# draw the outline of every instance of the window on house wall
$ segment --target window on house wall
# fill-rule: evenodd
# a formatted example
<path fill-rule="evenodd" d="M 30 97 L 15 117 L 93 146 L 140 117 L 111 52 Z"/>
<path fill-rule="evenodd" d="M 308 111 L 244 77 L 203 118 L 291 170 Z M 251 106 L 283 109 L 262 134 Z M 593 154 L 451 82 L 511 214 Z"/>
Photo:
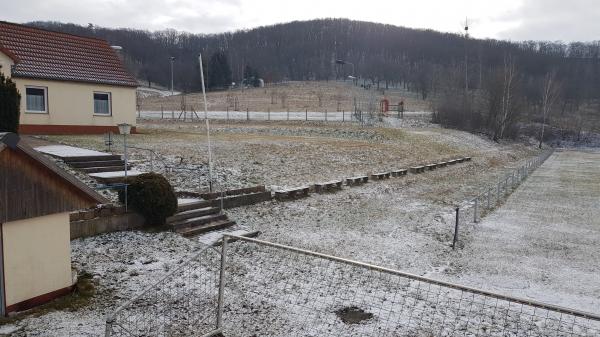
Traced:
<path fill-rule="evenodd" d="M 94 95 L 94 114 L 101 115 L 111 115 L 111 94 L 109 93 L 95 92 Z"/>
<path fill-rule="evenodd" d="M 26 112 L 37 113 L 48 113 L 47 106 L 47 87 L 26 87 Z"/>

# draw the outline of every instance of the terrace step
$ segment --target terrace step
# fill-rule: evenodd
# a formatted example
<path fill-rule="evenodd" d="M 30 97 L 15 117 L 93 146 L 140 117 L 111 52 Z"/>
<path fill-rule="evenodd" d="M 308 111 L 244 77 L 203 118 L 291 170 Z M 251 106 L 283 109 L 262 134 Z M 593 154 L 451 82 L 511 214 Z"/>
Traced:
<path fill-rule="evenodd" d="M 120 183 L 124 183 L 125 179 L 125 171 L 121 170 L 115 171 L 92 173 L 89 174 L 91 177 L 102 183 L 107 184 Z M 134 170 L 128 170 L 127 173 L 130 179 L 141 174 L 146 173 Z"/>
<path fill-rule="evenodd" d="M 224 220 L 214 221 L 206 224 L 188 228 L 177 229 L 176 232 L 180 234 L 185 237 L 189 237 L 197 235 L 211 231 L 217 230 L 229 227 L 235 225 L 235 222 L 226 219 Z"/>
<path fill-rule="evenodd" d="M 182 221 L 187 219 L 200 217 L 202 216 L 219 213 L 220 209 L 216 207 L 206 207 L 202 208 L 196 208 L 180 212 L 177 213 L 167 219 L 167 223 L 174 223 Z"/>
<path fill-rule="evenodd" d="M 102 167 L 119 167 L 120 165 L 121 169 L 124 165 L 124 161 L 120 159 L 118 160 L 102 160 L 84 161 L 68 162 L 69 165 L 74 168 L 81 168 Z"/>
<path fill-rule="evenodd" d="M 190 218 L 172 223 L 171 226 L 177 231 L 187 229 L 204 225 L 213 222 L 221 220 L 227 220 L 227 216 L 224 214 L 211 214 L 202 216 Z"/>
<path fill-rule="evenodd" d="M 197 201 L 186 202 L 182 203 L 181 202 L 178 204 L 178 208 L 177 213 L 179 213 L 195 209 L 198 209 L 210 207 L 211 203 L 210 201 L 201 200 L 197 200 Z"/>
<path fill-rule="evenodd" d="M 122 170 L 124 169 L 124 165 L 122 166 L 104 166 L 92 167 L 80 168 L 79 170 L 89 174 L 90 173 L 111 172 Z M 129 170 L 133 167 L 130 165 L 127 166 Z"/>
<path fill-rule="evenodd" d="M 96 161 L 112 161 L 121 160 L 121 156 L 119 155 L 94 155 L 92 156 L 76 156 L 62 157 L 63 161 L 67 163 L 75 162 Z"/>

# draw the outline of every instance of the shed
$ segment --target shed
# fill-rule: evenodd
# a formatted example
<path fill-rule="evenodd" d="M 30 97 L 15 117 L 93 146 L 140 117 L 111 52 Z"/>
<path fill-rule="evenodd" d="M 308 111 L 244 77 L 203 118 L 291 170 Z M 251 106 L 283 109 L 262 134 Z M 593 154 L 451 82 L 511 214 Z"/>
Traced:
<path fill-rule="evenodd" d="M 75 281 L 71 268 L 70 247 L 70 228 L 69 213 L 75 210 L 93 207 L 109 201 L 30 147 L 15 133 L 0 133 L 0 311 L 3 316 L 10 312 L 25 310 L 71 292 Z"/>

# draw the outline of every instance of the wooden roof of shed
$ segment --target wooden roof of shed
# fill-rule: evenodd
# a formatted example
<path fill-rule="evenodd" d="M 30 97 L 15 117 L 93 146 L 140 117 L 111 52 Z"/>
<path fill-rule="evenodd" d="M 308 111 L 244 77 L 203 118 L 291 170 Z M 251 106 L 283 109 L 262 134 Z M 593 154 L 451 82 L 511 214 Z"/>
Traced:
<path fill-rule="evenodd" d="M 19 136 L 13 133 L 0 133 L 0 222 L 6 222 L 77 210 L 91 207 L 109 202 L 108 200 L 67 172 L 59 167 L 53 162 L 40 153 L 36 151 L 22 141 Z"/>

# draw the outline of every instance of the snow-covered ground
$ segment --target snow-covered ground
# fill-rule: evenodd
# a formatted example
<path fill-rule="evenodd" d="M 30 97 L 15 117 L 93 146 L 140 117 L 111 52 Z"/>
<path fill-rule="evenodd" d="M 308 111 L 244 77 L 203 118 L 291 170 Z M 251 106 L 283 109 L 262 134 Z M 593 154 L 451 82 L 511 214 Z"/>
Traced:
<path fill-rule="evenodd" d="M 150 111 L 146 110 L 139 112 L 138 117 L 148 119 L 176 119 L 181 121 L 185 120 L 204 119 L 206 114 L 209 119 L 220 120 L 241 120 L 264 121 L 324 121 L 353 122 L 360 123 L 360 121 L 352 111 L 307 111 L 279 111 L 275 110 L 270 112 L 250 111 L 208 111 L 205 115 L 204 111 L 199 111 L 183 113 L 176 110 Z M 416 119 L 431 120 L 431 112 L 423 111 L 408 111 L 403 113 L 403 118 L 399 118 L 398 113 L 394 112 L 390 112 L 385 118 L 393 121 L 396 126 L 408 125 Z M 365 112 L 365 120 L 368 118 Z"/>
<path fill-rule="evenodd" d="M 35 150 L 53 156 L 63 158 L 73 157 L 88 156 L 106 156 L 111 154 L 109 153 L 97 151 L 76 147 L 64 145 L 48 145 L 44 146 L 36 147 Z"/>
<path fill-rule="evenodd" d="M 463 251 L 455 262 L 458 273 L 449 276 L 455 281 L 496 291 L 553 303 L 564 306 L 600 313 L 600 151 L 557 151 L 512 194 L 501 208 L 487 217 L 475 227 Z"/>
<path fill-rule="evenodd" d="M 171 90 L 165 89 L 145 87 L 142 86 L 137 88 L 137 92 L 139 97 L 143 98 L 154 97 L 165 97 L 173 95 L 178 95 L 182 93 L 178 91 L 175 91 L 171 92 Z"/>
<path fill-rule="evenodd" d="M 220 181 L 233 187 L 261 183 L 274 187 L 292 186 L 439 160 L 460 155 L 473 157 L 473 161 L 430 172 L 345 188 L 337 193 L 312 194 L 309 198 L 283 203 L 275 201 L 228 210 L 228 216 L 249 230 L 260 230 L 262 239 L 371 263 L 440 279 L 451 280 L 505 293 L 512 293 L 510 289 L 502 289 L 478 267 L 478 254 L 494 254 L 486 251 L 483 240 L 479 249 L 471 248 L 471 240 L 476 244 L 478 235 L 486 235 L 482 225 L 469 226 L 461 232 L 461 241 L 466 248 L 453 251 L 450 247 L 453 230 L 453 206 L 473 197 L 479 189 L 535 154 L 536 150 L 515 144 L 498 144 L 468 133 L 431 127 L 402 129 L 366 128 L 339 123 L 333 124 L 238 123 L 214 124 L 213 153 Z M 90 305 L 74 312 L 63 310 L 26 318 L 17 324 L 23 328 L 18 336 L 89 336 L 102 334 L 104 316 L 144 287 L 180 263 L 203 244 L 168 233 L 130 232 L 109 234 L 73 241 L 73 260 L 76 267 L 92 274 L 97 285 L 97 294 Z M 196 190 L 206 179 L 206 148 L 203 123 L 144 122 L 140 128 L 145 134 L 131 136 L 131 145 L 150 148 L 162 154 L 169 162 L 197 168 L 188 172 L 181 171 L 169 177 L 179 189 Z M 266 335 L 259 329 L 270 322 L 279 327 L 271 332 L 275 336 L 283 321 L 273 316 L 286 301 L 255 295 L 238 299 L 240 287 L 231 290 L 226 315 L 233 336 Z M 234 265 L 239 273 L 232 282 L 241 285 L 245 274 L 267 286 L 276 269 L 268 268 L 261 275 L 261 266 L 242 247 Z M 517 293 L 550 302 L 581 308 L 578 301 L 583 295 L 571 296 L 578 286 L 573 284 L 557 297 L 536 297 L 544 291 L 561 290 L 563 286 L 540 288 L 540 293 Z M 102 137 L 63 136 L 52 139 L 99 150 L 104 150 Z M 285 278 L 272 279 L 277 285 L 286 286 L 287 280 L 300 271 L 286 268 L 280 270 Z M 514 273 L 511 283 L 516 285 L 530 282 L 528 273 Z M 531 176 L 507 202 L 507 206 L 535 177 Z M 595 159 L 587 158 L 584 165 L 572 163 L 572 169 L 594 165 Z M 141 161 L 146 153 L 134 149 L 131 156 Z M 593 254 L 581 255 L 591 264 L 599 258 Z M 333 319 L 331 312 L 319 311 L 324 319 Z M 597 296 L 597 291 L 592 284 L 589 297 Z M 138 162 L 140 169 L 147 169 L 147 163 Z M 562 182 L 563 175 L 549 175 Z M 334 321 L 330 327 L 339 328 L 341 323 Z M 359 286 L 361 282 L 350 280 L 348 284 Z M 516 220 L 526 224 L 528 217 Z M 548 189 L 553 185 L 544 180 Z M 546 250 L 531 250 L 532 254 Z M 241 290 L 253 290 L 251 285 Z M 598 305 L 593 299 L 588 305 Z"/>

